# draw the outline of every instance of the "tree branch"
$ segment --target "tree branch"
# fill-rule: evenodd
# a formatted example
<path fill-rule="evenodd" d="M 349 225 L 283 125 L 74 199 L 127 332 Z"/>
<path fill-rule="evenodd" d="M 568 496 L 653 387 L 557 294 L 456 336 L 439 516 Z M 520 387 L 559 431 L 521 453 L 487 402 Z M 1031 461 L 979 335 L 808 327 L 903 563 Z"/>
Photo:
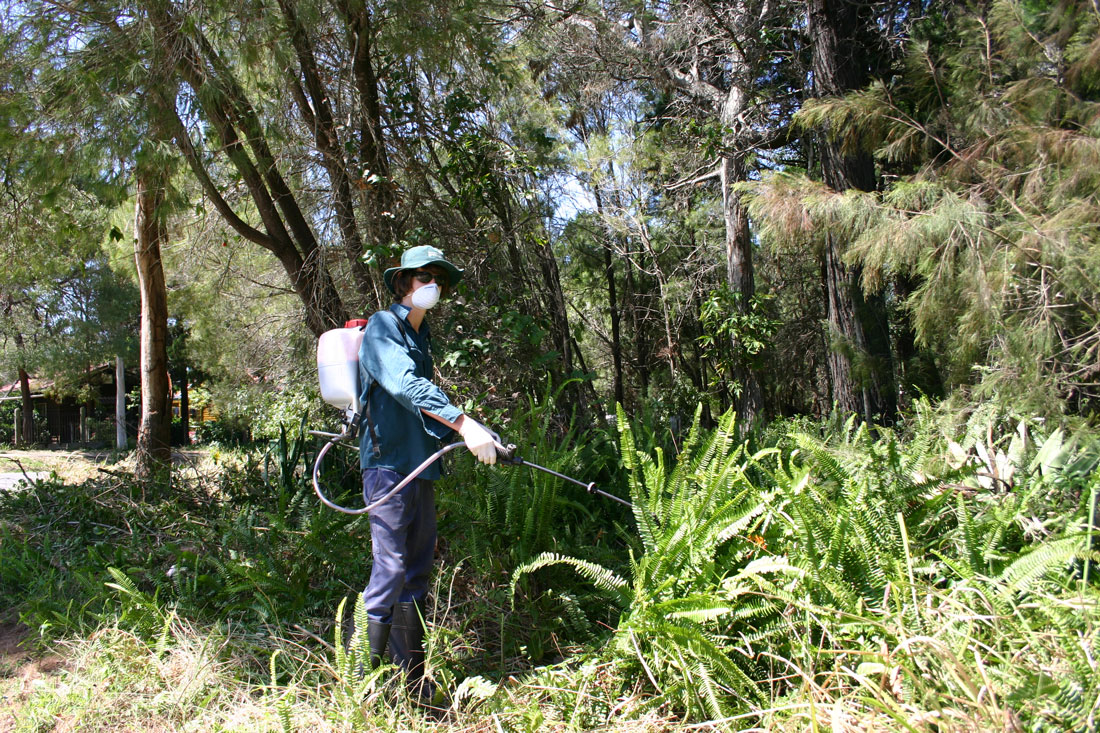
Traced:
<path fill-rule="evenodd" d="M 347 166 L 328 95 L 321 80 L 316 58 L 307 35 L 290 0 L 277 0 L 289 28 L 292 42 L 298 58 L 301 76 L 305 82 L 304 90 L 296 77 L 291 85 L 304 119 L 313 131 L 315 143 L 322 156 L 322 164 L 331 180 L 337 221 L 349 265 L 361 297 L 374 290 L 370 274 L 362 259 L 364 248 L 356 217 Z"/>
<path fill-rule="evenodd" d="M 178 147 L 198 180 L 206 196 L 218 212 L 232 228 L 244 238 L 274 253 L 276 246 L 270 236 L 256 229 L 240 218 L 221 194 L 199 157 L 187 131 L 174 108 L 165 104 L 163 108 L 170 111 L 169 121 L 173 128 L 172 133 Z"/>

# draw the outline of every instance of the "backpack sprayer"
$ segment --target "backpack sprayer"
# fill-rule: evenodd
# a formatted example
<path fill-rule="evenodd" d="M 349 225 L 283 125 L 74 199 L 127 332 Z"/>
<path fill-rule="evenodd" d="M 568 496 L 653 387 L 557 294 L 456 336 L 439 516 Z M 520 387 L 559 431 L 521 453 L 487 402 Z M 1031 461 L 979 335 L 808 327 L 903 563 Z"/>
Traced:
<path fill-rule="evenodd" d="M 319 452 L 313 466 L 312 483 L 318 498 L 327 507 L 351 515 L 366 514 L 383 504 L 414 480 L 429 466 L 448 452 L 465 446 L 465 442 L 456 442 L 443 447 L 430 456 L 384 496 L 357 509 L 340 506 L 326 497 L 320 486 L 320 467 L 325 456 L 331 448 L 345 441 L 353 440 L 357 436 L 360 417 L 363 413 L 360 384 L 358 356 L 367 321 L 363 318 L 346 322 L 344 328 L 330 330 L 320 336 L 317 349 L 318 375 L 322 397 L 325 402 L 341 410 L 344 416 L 340 433 L 309 431 L 313 435 L 330 439 Z M 614 495 L 596 488 L 595 482 L 587 483 L 525 460 L 516 454 L 517 447 L 513 444 L 504 445 L 498 441 L 495 445 L 499 461 L 512 465 L 532 468 L 585 488 L 588 493 L 599 495 L 630 507 L 630 503 Z"/>

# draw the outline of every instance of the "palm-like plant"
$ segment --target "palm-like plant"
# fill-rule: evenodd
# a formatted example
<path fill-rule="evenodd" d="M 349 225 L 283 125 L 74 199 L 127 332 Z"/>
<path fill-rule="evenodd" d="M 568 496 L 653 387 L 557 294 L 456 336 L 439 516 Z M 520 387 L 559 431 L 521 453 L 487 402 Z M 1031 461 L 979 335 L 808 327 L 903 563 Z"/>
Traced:
<path fill-rule="evenodd" d="M 656 702 L 673 701 L 686 710 L 708 717 L 728 714 L 733 699 L 761 701 L 757 664 L 736 647 L 732 631 L 740 615 L 743 621 L 757 612 L 738 608 L 723 581 L 728 553 L 757 548 L 748 539 L 762 519 L 767 500 L 748 478 L 754 464 L 773 449 L 748 457 L 743 444 L 735 444 L 734 416 L 727 412 L 716 430 L 704 439 L 697 414 L 676 465 L 670 470 L 660 448 L 653 457 L 636 450 L 630 427 L 620 407 L 618 417 L 622 461 L 628 475 L 635 517 L 643 545 L 643 556 L 630 558 L 630 580 L 596 563 L 546 552 L 514 571 L 513 590 L 522 576 L 554 564 L 571 566 L 623 609 L 616 632 L 604 653 L 637 665 L 658 692 Z"/>

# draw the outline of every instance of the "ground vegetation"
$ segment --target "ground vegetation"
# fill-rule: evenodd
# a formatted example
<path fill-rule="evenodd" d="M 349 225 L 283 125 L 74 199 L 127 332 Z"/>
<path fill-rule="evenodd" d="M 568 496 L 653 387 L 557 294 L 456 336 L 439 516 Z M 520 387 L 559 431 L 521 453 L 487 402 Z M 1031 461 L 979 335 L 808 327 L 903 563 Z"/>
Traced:
<path fill-rule="evenodd" d="M 140 357 L 152 379 L 133 393 L 163 414 L 168 372 L 190 388 L 179 396 L 220 416 L 196 426 L 207 471 L 176 463 L 166 483 L 141 481 L 147 464 L 123 453 L 77 477 L 41 477 L 0 497 L 0 585 L 5 712 L 16 729 L 218 729 L 685 730 L 706 729 L 1087 730 L 1097 728 L 1097 424 L 1100 276 L 1096 174 L 1100 83 L 1100 10 L 1088 0 L 721 2 L 436 2 L 27 0 L 0 5 L 0 376 L 26 393 L 31 372 L 71 386 L 91 364 L 136 356 L 141 290 L 158 350 Z M 307 481 L 318 446 L 307 428 L 336 428 L 336 414 L 318 400 L 312 359 L 317 333 L 388 304 L 380 274 L 406 246 L 433 243 L 466 268 L 464 282 L 431 314 L 439 381 L 458 405 L 518 443 L 521 455 L 629 500 L 631 508 L 517 467 L 483 468 L 457 453 L 440 488 L 440 562 L 429 622 L 429 669 L 450 695 L 443 712 L 410 708 L 388 669 L 358 676 L 363 641 L 342 636 L 367 573 L 367 524 L 320 507 Z M 358 500 L 356 458 L 349 451 L 327 462 L 323 479 L 340 502 Z"/>
<path fill-rule="evenodd" d="M 708 430 L 695 423 L 676 444 L 620 417 L 614 434 L 594 427 L 520 446 L 526 457 L 630 499 L 633 509 L 518 467 L 489 469 L 460 458 L 439 488 L 443 539 L 429 613 L 429 670 L 451 693 L 442 711 L 423 711 L 407 704 L 389 668 L 359 676 L 365 642 L 344 636 L 365 571 L 366 520 L 334 513 L 315 502 L 306 472 L 317 444 L 297 427 L 287 429 L 262 452 L 204 449 L 205 464 L 180 464 L 172 490 L 154 495 L 118 464 L 106 463 L 68 486 L 55 476 L 5 495 L 0 589 L 6 606 L 5 635 L 23 644 L 5 656 L 5 710 L 16 731 L 48 729 L 59 721 L 95 728 L 402 730 L 673 730 L 757 727 L 772 730 L 1002 730 L 1089 729 L 1096 713 L 1096 532 L 1098 444 L 1088 432 L 1072 434 L 983 404 L 961 420 L 924 402 L 894 429 L 787 419 L 740 437 L 732 412 Z M 356 501 L 354 455 L 328 462 L 325 484 L 344 503 Z M 552 425 L 552 402 L 531 404 L 517 429 Z M 20 688 L 20 674 L 38 680 Z"/>

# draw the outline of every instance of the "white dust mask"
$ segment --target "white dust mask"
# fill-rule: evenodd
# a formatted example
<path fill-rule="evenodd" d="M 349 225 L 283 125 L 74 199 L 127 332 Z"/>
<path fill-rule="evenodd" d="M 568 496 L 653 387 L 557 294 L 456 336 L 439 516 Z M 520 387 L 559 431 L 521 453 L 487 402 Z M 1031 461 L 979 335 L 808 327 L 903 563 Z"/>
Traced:
<path fill-rule="evenodd" d="M 439 285 L 435 281 L 422 286 L 412 293 L 411 302 L 414 307 L 428 310 L 438 303 L 441 293 Z"/>

